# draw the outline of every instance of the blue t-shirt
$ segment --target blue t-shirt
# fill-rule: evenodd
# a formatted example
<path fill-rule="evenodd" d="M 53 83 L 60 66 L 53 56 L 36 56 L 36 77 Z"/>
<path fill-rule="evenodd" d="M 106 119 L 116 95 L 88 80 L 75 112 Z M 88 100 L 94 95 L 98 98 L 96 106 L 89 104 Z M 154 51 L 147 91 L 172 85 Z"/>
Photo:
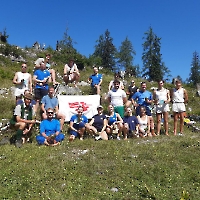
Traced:
<path fill-rule="evenodd" d="M 124 116 L 123 121 L 123 122 L 128 124 L 129 126 L 129 130 L 132 131 L 136 130 L 136 126 L 139 124 L 138 120 L 136 116 Z"/>
<path fill-rule="evenodd" d="M 50 72 L 47 70 L 43 70 L 39 69 L 34 72 L 34 76 L 36 76 L 38 80 L 42 80 L 41 81 L 45 79 L 45 78 L 49 78 L 50 76 Z M 36 84 L 36 87 L 34 88 L 39 88 L 48 90 L 48 83 L 46 83 L 42 85 Z"/>
<path fill-rule="evenodd" d="M 60 124 L 59 120 L 55 119 L 50 120 L 46 119 L 42 121 L 40 125 L 40 133 L 41 135 L 44 131 L 46 135 L 49 136 L 56 133 L 58 130 L 60 133 Z"/>
<path fill-rule="evenodd" d="M 80 123 L 86 124 L 88 122 L 88 118 L 84 115 L 83 115 L 79 118 L 77 114 L 76 114 L 72 116 L 70 120 L 70 122 L 74 122 L 73 127 L 76 129 L 78 129 Z"/>
<path fill-rule="evenodd" d="M 102 74 L 94 74 L 89 77 L 92 81 L 91 84 L 92 87 L 95 87 L 93 86 L 99 84 L 99 82 L 100 82 L 102 78 Z"/>
<path fill-rule="evenodd" d="M 147 99 L 152 100 L 152 93 L 146 90 L 147 91 L 142 92 L 144 91 L 139 91 L 135 93 L 132 97 L 133 100 L 137 100 L 137 103 L 142 106 L 147 107 L 150 105 L 147 103 L 146 104 L 145 98 L 149 98 Z"/>
<path fill-rule="evenodd" d="M 46 111 L 48 108 L 52 108 L 53 110 L 57 105 L 58 107 L 58 99 L 55 97 L 50 98 L 49 95 L 47 95 L 43 97 L 41 101 L 42 104 L 44 104 L 44 107 Z"/>

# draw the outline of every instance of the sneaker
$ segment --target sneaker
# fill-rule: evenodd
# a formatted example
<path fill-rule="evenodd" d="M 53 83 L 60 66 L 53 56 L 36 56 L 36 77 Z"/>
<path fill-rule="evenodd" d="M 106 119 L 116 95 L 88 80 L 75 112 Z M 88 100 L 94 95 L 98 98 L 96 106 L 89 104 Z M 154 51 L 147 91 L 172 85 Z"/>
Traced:
<path fill-rule="evenodd" d="M 178 133 L 178 136 L 183 136 L 183 133 Z"/>
<path fill-rule="evenodd" d="M 117 135 L 117 140 L 121 140 L 122 139 L 118 136 Z"/>
<path fill-rule="evenodd" d="M 112 134 L 111 136 L 108 136 L 109 141 L 110 140 L 114 139 L 113 138 Z"/>
<path fill-rule="evenodd" d="M 95 139 L 95 141 L 102 140 L 101 136 L 96 136 Z"/>
<path fill-rule="evenodd" d="M 21 148 L 22 144 L 22 140 L 20 139 L 15 141 L 15 145 L 17 148 Z"/>

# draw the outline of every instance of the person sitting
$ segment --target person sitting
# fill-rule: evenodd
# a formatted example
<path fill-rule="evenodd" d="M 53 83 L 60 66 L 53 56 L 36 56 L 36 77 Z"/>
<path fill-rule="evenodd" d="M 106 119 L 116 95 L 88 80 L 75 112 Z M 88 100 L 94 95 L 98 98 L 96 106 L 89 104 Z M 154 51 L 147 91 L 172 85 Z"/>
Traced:
<path fill-rule="evenodd" d="M 60 128 L 60 122 L 56 119 L 53 118 L 54 114 L 54 110 L 52 108 L 48 108 L 46 112 L 47 114 L 47 119 L 45 119 L 41 122 L 40 127 L 40 135 L 38 135 L 36 136 L 36 140 L 40 146 L 41 145 L 44 144 L 48 146 L 54 146 L 60 144 L 60 142 L 64 140 L 64 136 L 65 137 L 63 133 L 61 133 Z"/>
<path fill-rule="evenodd" d="M 124 140 L 128 140 L 127 139 L 128 134 L 130 134 L 135 137 L 139 137 L 139 132 L 138 132 L 139 130 L 138 129 L 139 125 L 138 118 L 132 114 L 132 109 L 130 107 L 126 107 L 125 111 L 125 115 L 123 119 L 124 124 L 123 126 L 123 130 Z"/>
<path fill-rule="evenodd" d="M 139 125 L 139 136 L 143 138 L 143 137 L 152 136 L 150 132 L 150 119 L 148 115 L 146 113 L 146 108 L 143 106 L 141 106 L 140 109 L 140 114 L 137 116 Z"/>
<path fill-rule="evenodd" d="M 80 140 L 83 140 L 83 137 L 85 130 L 86 123 L 88 123 L 88 119 L 83 113 L 83 108 L 81 105 L 77 110 L 77 114 L 76 114 L 71 117 L 69 126 L 70 130 L 70 134 L 71 134 L 69 138 L 69 141 L 73 141 L 76 137 L 79 137 Z"/>
<path fill-rule="evenodd" d="M 88 132 L 92 135 L 97 135 L 97 134 L 99 135 L 95 137 L 95 140 L 101 140 L 99 139 L 108 140 L 108 137 L 106 132 L 107 120 L 106 116 L 103 113 L 103 108 L 100 104 L 97 108 L 98 114 L 94 115 L 91 120 L 87 125 L 86 123 L 86 128 L 87 132 Z"/>
<path fill-rule="evenodd" d="M 92 69 L 94 70 L 94 74 L 89 77 L 88 80 L 88 81 L 91 85 L 92 90 L 94 94 L 96 94 L 100 95 L 101 86 L 102 80 L 102 74 L 100 74 L 98 73 L 98 69 L 99 68 L 95 67 Z"/>
<path fill-rule="evenodd" d="M 51 59 L 51 55 L 49 54 L 50 53 L 46 54 L 45 60 L 44 58 L 38 58 L 35 62 L 35 70 L 39 69 L 40 68 L 40 64 L 43 62 L 45 63 L 46 67 L 46 69 L 50 72 L 51 76 L 51 80 L 54 86 L 57 84 L 59 84 L 56 80 L 56 75 L 55 70 L 51 68 L 50 59 Z"/>
<path fill-rule="evenodd" d="M 74 59 L 70 59 L 68 65 L 67 63 L 64 67 L 64 77 L 63 79 L 66 85 L 68 85 L 68 83 L 74 83 L 74 86 L 77 87 L 77 84 L 79 80 L 80 76 L 80 74 L 77 66 L 74 62 Z"/>
<path fill-rule="evenodd" d="M 40 68 L 35 71 L 33 77 L 33 81 L 35 85 L 35 91 L 34 89 L 35 94 L 36 104 L 36 110 L 38 109 L 40 102 L 43 97 L 44 96 L 48 94 L 49 81 L 50 75 L 49 71 L 47 69 L 46 71 L 46 66 L 44 62 L 43 61 L 40 65 Z"/>
<path fill-rule="evenodd" d="M 123 121 L 121 117 L 118 113 L 114 112 L 114 108 L 112 104 L 111 103 L 108 107 L 108 113 L 107 117 L 108 123 L 106 128 L 106 132 L 110 137 L 111 139 L 112 137 L 112 133 L 117 134 L 117 140 L 120 140 L 120 136 L 122 132 L 123 125 Z"/>
<path fill-rule="evenodd" d="M 17 131 L 16 136 L 15 146 L 19 148 L 27 141 L 28 143 L 30 140 L 31 134 L 31 130 L 33 125 L 37 121 L 33 120 L 33 112 L 34 114 L 33 108 L 30 103 L 33 97 L 32 96 L 30 93 L 26 93 L 24 96 L 24 102 L 21 104 L 16 105 L 15 109 L 14 110 L 14 114 L 11 120 L 10 121 L 10 125 L 16 127 L 17 127 Z"/>
<path fill-rule="evenodd" d="M 59 104 L 58 99 L 54 96 L 55 90 L 53 86 L 50 86 L 48 90 L 48 94 L 43 97 L 41 101 L 41 110 L 43 113 L 42 112 L 42 117 L 43 119 L 47 119 L 47 114 L 46 112 L 47 108 L 52 108 L 55 112 L 56 118 L 59 119 L 60 119 L 60 123 L 61 127 L 60 126 L 61 131 L 63 130 L 63 126 L 65 121 L 65 115 L 58 111 L 60 110 L 58 108 Z"/>

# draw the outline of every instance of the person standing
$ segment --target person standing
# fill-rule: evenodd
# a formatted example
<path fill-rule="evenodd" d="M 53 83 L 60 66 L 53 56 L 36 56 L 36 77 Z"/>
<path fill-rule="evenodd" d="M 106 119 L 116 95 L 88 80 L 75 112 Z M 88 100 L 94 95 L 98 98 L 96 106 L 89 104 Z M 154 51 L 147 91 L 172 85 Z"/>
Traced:
<path fill-rule="evenodd" d="M 153 91 L 153 101 L 156 106 L 155 111 L 156 111 L 157 127 L 157 135 L 160 135 L 161 125 L 161 121 L 163 115 L 164 121 L 164 123 L 165 135 L 169 136 L 168 131 L 168 115 L 169 109 L 170 97 L 170 93 L 168 89 L 164 88 L 164 82 L 165 81 L 162 80 L 158 81 L 158 89 Z"/>
<path fill-rule="evenodd" d="M 69 83 L 74 83 L 74 86 L 77 87 L 77 84 L 79 80 L 80 76 L 80 74 L 77 66 L 74 62 L 74 59 L 70 59 L 68 65 L 67 63 L 64 67 L 64 77 L 63 79 L 66 85 Z"/>
<path fill-rule="evenodd" d="M 110 81 L 108 88 L 109 91 L 113 89 L 114 87 L 114 82 L 115 80 L 119 80 L 119 76 L 118 73 L 114 73 L 114 79 Z M 119 87 L 120 89 L 124 90 L 124 85 L 122 81 L 118 81 L 120 82 Z"/>
<path fill-rule="evenodd" d="M 61 133 L 60 130 L 60 122 L 56 119 L 53 118 L 54 112 L 52 108 L 50 108 L 46 110 L 47 115 L 47 119 L 43 120 L 40 125 L 40 135 L 38 135 L 36 136 L 36 140 L 40 145 L 44 144 L 48 146 L 54 146 L 60 144 L 61 141 L 64 140 L 65 135 Z"/>
<path fill-rule="evenodd" d="M 151 133 L 153 136 L 157 136 L 156 135 L 154 131 L 154 121 L 151 112 L 150 105 L 151 105 L 153 101 L 153 97 L 151 92 L 147 90 L 146 91 L 147 84 L 146 86 L 146 82 L 142 82 L 141 85 L 140 90 L 133 95 L 132 98 L 132 103 L 133 105 L 136 109 L 136 116 L 140 116 L 141 106 L 145 107 L 146 111 L 146 113 L 149 117 L 150 121 Z"/>
<path fill-rule="evenodd" d="M 129 86 L 127 92 L 126 90 L 126 94 L 129 95 L 128 98 L 128 99 L 126 103 L 126 107 L 129 107 L 132 103 L 132 96 L 138 91 L 139 91 L 138 87 L 135 85 L 135 81 L 133 80 L 132 80 L 130 85 Z"/>
<path fill-rule="evenodd" d="M 175 88 L 173 88 L 170 92 L 170 94 L 172 102 L 172 108 L 174 119 L 174 135 L 177 135 L 177 131 L 178 119 L 180 116 L 180 131 L 179 135 L 182 135 L 183 133 L 184 119 L 186 108 L 185 104 L 188 103 L 188 95 L 186 89 L 183 88 L 180 80 L 176 80 L 175 83 Z"/>
<path fill-rule="evenodd" d="M 13 83 L 15 84 L 15 92 L 16 102 L 17 100 L 22 98 L 22 95 L 24 95 L 25 90 L 29 90 L 32 94 L 32 78 L 31 74 L 27 72 L 27 64 L 25 63 L 24 62 L 21 66 L 21 71 L 15 73 L 15 75 L 13 79 Z"/>
<path fill-rule="evenodd" d="M 101 86 L 102 80 L 102 74 L 100 74 L 98 73 L 98 69 L 99 68 L 95 67 L 92 69 L 94 70 L 94 74 L 91 75 L 88 79 L 88 81 L 91 85 L 92 90 L 94 94 L 96 94 L 100 95 Z"/>
<path fill-rule="evenodd" d="M 42 98 L 41 103 L 41 109 L 43 113 L 42 114 L 43 119 L 47 119 L 47 115 L 46 111 L 48 108 L 52 108 L 54 111 L 54 113 L 57 119 L 60 119 L 60 127 L 61 125 L 60 129 L 61 131 L 63 130 L 63 126 L 65 121 L 65 115 L 59 112 L 59 107 L 58 109 L 59 104 L 58 99 L 54 96 L 55 90 L 53 86 L 50 86 L 48 90 L 48 95 L 46 95 Z"/>
<path fill-rule="evenodd" d="M 114 88 L 108 92 L 108 102 L 114 106 L 114 111 L 118 113 L 119 113 L 119 114 L 123 119 L 124 115 L 124 105 L 127 101 L 127 99 L 125 91 L 119 88 L 120 84 L 120 81 L 118 80 L 114 80 Z"/>

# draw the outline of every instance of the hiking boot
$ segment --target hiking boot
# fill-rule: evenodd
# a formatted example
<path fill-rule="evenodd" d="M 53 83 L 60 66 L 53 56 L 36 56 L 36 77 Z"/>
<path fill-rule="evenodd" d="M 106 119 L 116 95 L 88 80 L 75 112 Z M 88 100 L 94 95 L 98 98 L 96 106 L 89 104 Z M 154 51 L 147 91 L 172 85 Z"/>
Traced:
<path fill-rule="evenodd" d="M 15 145 L 17 148 L 21 148 L 22 144 L 22 140 L 20 139 L 19 139 L 15 141 Z"/>

